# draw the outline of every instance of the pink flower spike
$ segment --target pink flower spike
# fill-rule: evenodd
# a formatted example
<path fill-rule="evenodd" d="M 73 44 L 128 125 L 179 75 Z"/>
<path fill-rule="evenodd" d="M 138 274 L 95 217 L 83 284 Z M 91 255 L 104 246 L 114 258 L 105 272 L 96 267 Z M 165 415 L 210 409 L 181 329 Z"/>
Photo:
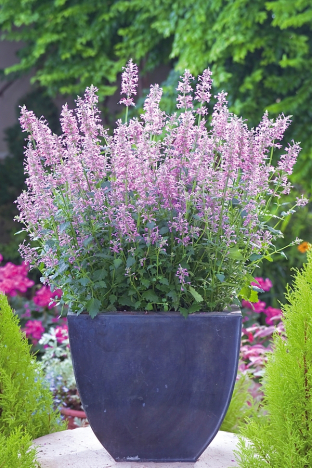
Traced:
<path fill-rule="evenodd" d="M 181 94 L 178 95 L 177 100 L 177 109 L 184 108 L 186 109 L 193 108 L 192 99 L 192 95 L 190 94 L 193 90 L 191 84 L 190 86 L 190 81 L 195 79 L 194 78 L 189 71 L 190 70 L 185 70 L 185 74 L 181 77 L 182 79 L 183 80 L 179 82 L 177 89 Z"/>
<path fill-rule="evenodd" d="M 124 72 L 122 73 L 121 94 L 124 94 L 128 97 L 121 99 L 119 103 L 127 106 L 127 107 L 131 105 L 135 106 L 133 99 L 129 97 L 137 94 L 138 73 L 138 69 L 137 65 L 132 62 L 132 59 L 130 59 L 126 67 L 123 67 Z"/>
<path fill-rule="evenodd" d="M 202 75 L 198 77 L 198 82 L 199 82 L 196 87 L 195 99 L 199 101 L 202 105 L 206 102 L 208 103 L 210 100 L 211 95 L 209 91 L 210 91 L 212 83 L 212 81 L 211 77 L 212 73 L 208 67 L 207 69 L 205 69 Z"/>

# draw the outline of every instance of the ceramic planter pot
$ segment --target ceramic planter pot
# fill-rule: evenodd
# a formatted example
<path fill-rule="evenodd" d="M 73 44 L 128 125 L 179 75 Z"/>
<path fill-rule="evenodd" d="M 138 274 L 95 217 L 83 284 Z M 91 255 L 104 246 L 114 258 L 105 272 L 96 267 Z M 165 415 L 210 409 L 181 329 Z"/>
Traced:
<path fill-rule="evenodd" d="M 228 313 L 196 313 L 185 318 L 178 313 L 161 312 L 157 313 L 123 312 L 101 314 L 92 319 L 86 314 L 76 315 L 69 313 L 68 318 L 69 336 L 77 387 L 91 428 L 104 447 L 116 461 L 195 462 L 212 440 L 220 427 L 229 405 L 236 378 L 240 345 L 242 317 L 240 311 Z"/>

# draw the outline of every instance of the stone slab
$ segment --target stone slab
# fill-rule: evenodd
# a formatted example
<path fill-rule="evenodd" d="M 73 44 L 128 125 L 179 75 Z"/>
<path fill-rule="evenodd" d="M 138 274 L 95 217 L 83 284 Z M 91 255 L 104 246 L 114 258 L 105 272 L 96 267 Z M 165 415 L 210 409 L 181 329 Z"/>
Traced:
<path fill-rule="evenodd" d="M 92 431 L 90 427 L 86 427 L 51 434 L 44 436 L 33 441 L 34 446 L 38 448 L 38 458 L 41 468 L 168 468 L 172 467 L 177 468 L 229 468 L 238 466 L 234 457 L 233 451 L 236 447 L 238 437 L 234 434 L 220 431 L 212 442 L 196 463 L 182 462 L 171 463 L 137 462 L 115 462 L 114 460 L 102 446 Z"/>

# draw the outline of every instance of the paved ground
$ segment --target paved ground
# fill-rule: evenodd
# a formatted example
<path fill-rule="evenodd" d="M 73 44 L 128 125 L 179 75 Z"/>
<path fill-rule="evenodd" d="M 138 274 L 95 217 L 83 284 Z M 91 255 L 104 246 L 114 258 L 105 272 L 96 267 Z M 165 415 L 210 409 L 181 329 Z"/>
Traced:
<path fill-rule="evenodd" d="M 196 463 L 162 463 L 120 462 L 116 463 L 103 447 L 94 435 L 90 427 L 85 427 L 52 434 L 37 439 L 33 442 L 38 448 L 38 459 L 42 468 L 168 468 L 172 467 L 177 468 L 223 468 L 238 467 L 233 454 L 237 441 L 237 437 L 233 434 L 219 431 L 219 432 L 213 441 Z"/>

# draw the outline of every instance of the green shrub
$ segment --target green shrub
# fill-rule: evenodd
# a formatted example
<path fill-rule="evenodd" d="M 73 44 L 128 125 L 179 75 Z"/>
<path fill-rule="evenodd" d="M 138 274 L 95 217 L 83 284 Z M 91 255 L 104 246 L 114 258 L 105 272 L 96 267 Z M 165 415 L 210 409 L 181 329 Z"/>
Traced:
<path fill-rule="evenodd" d="M 308 261 L 301 270 L 296 270 L 292 289 L 288 286 L 286 298 L 290 304 L 283 305 L 285 333 L 285 337 L 274 335 L 274 352 L 269 356 L 264 379 L 264 413 L 252 418 L 248 424 L 241 429 L 241 434 L 237 454 L 240 468 L 308 468 L 312 466 L 312 249 L 307 254 Z"/>
<path fill-rule="evenodd" d="M 26 339 L 20 331 L 17 317 L 12 312 L 4 295 L 0 294 L 0 438 L 1 453 L 0 458 L 0 467 L 15 468 L 34 466 L 34 451 L 27 452 L 30 446 L 31 440 L 44 435 L 65 429 L 65 425 L 61 420 L 59 413 L 53 410 L 53 404 L 52 395 L 45 380 L 38 364 L 30 354 L 30 347 Z M 15 465 L 14 459 L 18 460 Z"/>
<path fill-rule="evenodd" d="M 39 466 L 36 462 L 35 458 L 36 456 L 36 449 L 31 448 L 31 438 L 28 433 L 23 432 L 21 428 L 18 428 L 13 431 L 9 437 L 5 437 L 4 435 L 0 433 L 0 468 L 34 468 Z"/>

